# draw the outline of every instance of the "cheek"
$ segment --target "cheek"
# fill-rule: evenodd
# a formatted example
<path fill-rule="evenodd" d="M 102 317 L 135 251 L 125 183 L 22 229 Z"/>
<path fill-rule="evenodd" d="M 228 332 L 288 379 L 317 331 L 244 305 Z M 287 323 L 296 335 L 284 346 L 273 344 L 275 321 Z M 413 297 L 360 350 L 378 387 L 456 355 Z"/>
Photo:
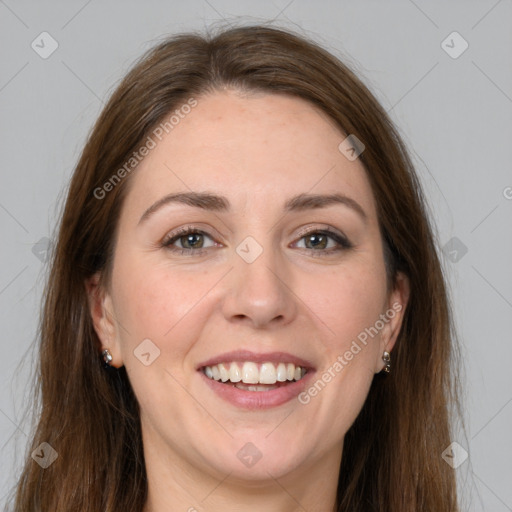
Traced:
<path fill-rule="evenodd" d="M 361 333 L 375 324 L 382 312 L 382 307 L 385 302 L 386 290 L 385 272 L 376 267 L 361 266 L 361 268 L 353 267 L 337 271 L 319 284 L 309 283 L 308 301 L 316 314 L 328 329 L 331 349 L 342 350 Z"/>
<path fill-rule="evenodd" d="M 177 357 L 187 350 L 203 324 L 201 319 L 205 314 L 200 306 L 202 300 L 218 279 L 217 273 L 193 272 L 186 272 L 179 268 L 166 266 L 160 262 L 155 263 L 149 258 L 120 258 L 116 263 L 117 274 L 113 274 L 114 303 L 116 318 L 122 327 L 119 331 L 124 352 L 133 351 L 142 340 L 148 338 L 154 342 L 163 354 L 172 355 L 172 360 L 177 361 Z"/>
<path fill-rule="evenodd" d="M 333 433 L 328 436 L 331 442 L 336 442 L 340 433 L 346 433 L 362 408 L 375 374 L 375 362 L 378 357 L 380 332 L 373 329 L 382 311 L 382 306 L 386 294 L 385 281 L 380 272 L 373 273 L 366 268 L 364 272 L 339 273 L 316 288 L 315 294 L 310 294 L 309 302 L 315 314 L 324 326 L 322 367 L 317 369 L 316 378 L 302 396 L 303 403 L 308 402 L 318 418 L 328 418 L 328 423 L 334 426 Z"/>
<path fill-rule="evenodd" d="M 153 419 L 159 416 L 161 410 L 172 410 L 178 414 L 169 402 L 169 396 L 178 396 L 185 404 L 188 398 L 183 393 L 181 386 L 187 387 L 191 372 L 187 365 L 187 355 L 194 343 L 198 338 L 208 315 L 201 307 L 201 299 L 207 292 L 214 282 L 213 277 L 189 274 L 152 262 L 150 258 L 142 259 L 121 258 L 116 262 L 118 274 L 113 274 L 114 304 L 116 319 L 121 327 L 118 331 L 123 362 L 138 400 L 142 407 Z M 145 365 L 143 354 L 150 353 L 146 360 L 149 364 Z M 167 393 L 155 393 L 155 389 L 167 390 Z"/>

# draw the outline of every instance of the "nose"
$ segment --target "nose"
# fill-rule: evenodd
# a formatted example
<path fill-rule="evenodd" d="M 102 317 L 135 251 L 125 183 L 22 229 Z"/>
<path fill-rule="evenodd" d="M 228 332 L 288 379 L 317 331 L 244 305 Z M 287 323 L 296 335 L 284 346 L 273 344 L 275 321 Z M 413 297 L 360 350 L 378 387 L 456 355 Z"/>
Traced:
<path fill-rule="evenodd" d="M 292 321 L 297 312 L 296 298 L 292 291 L 291 274 L 285 263 L 278 253 L 270 247 L 262 252 L 255 260 L 250 263 L 235 252 L 233 256 L 234 268 L 229 274 L 226 293 L 223 303 L 223 312 L 226 319 L 231 322 L 243 323 L 259 329 L 285 325 Z"/>

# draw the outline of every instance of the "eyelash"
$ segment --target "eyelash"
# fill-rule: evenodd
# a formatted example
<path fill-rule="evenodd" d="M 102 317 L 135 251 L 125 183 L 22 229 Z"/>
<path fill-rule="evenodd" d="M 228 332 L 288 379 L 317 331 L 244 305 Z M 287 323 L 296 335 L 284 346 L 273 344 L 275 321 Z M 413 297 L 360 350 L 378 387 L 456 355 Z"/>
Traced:
<path fill-rule="evenodd" d="M 324 250 L 318 250 L 305 248 L 301 249 L 307 251 L 316 257 L 323 257 L 328 256 L 335 252 L 351 249 L 353 246 L 347 238 L 327 228 L 323 229 L 311 229 L 301 232 L 298 239 L 299 241 L 306 237 L 314 234 L 319 235 L 324 235 L 334 240 L 340 246 Z M 192 226 L 189 226 L 169 235 L 163 239 L 161 245 L 170 251 L 182 255 L 193 255 L 198 256 L 206 253 L 211 247 L 205 249 L 177 248 L 171 247 L 177 240 L 189 234 L 199 234 L 213 239 L 208 233 Z"/>
<path fill-rule="evenodd" d="M 170 246 L 180 238 L 189 234 L 198 234 L 212 238 L 209 234 L 203 231 L 192 226 L 188 226 L 168 235 L 162 242 L 162 246 L 166 248 L 170 251 L 182 255 L 201 255 L 207 252 L 209 248 L 205 249 L 174 248 Z"/>

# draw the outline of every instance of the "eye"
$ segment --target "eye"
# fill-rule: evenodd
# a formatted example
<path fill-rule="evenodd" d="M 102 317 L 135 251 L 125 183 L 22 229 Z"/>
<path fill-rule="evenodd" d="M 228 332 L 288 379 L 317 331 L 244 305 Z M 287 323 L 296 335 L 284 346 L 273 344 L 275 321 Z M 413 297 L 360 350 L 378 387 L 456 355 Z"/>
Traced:
<path fill-rule="evenodd" d="M 196 228 L 190 226 L 169 234 L 162 242 L 162 246 L 171 251 L 184 255 L 199 255 L 204 253 L 212 247 L 219 246 L 208 233 Z M 311 253 L 315 253 L 315 256 L 327 256 L 330 254 L 351 248 L 352 245 L 345 236 L 333 231 L 329 229 L 311 229 L 308 231 L 301 233 L 299 241 L 294 243 L 293 247 L 306 250 Z M 303 246 L 299 245 L 303 242 Z"/>
<path fill-rule="evenodd" d="M 295 243 L 295 247 L 312 251 L 317 252 L 317 255 L 326 255 L 351 248 L 353 246 L 346 237 L 329 229 L 317 230 L 310 230 L 301 234 L 299 241 Z M 299 244 L 304 241 L 302 248 Z"/>
<path fill-rule="evenodd" d="M 217 245 L 210 235 L 201 230 L 191 227 L 181 229 L 177 232 L 169 234 L 162 242 L 162 246 L 172 251 L 176 251 L 182 254 L 188 254 L 192 253 L 199 254 L 203 253 L 207 249 Z M 211 242 L 210 245 L 207 245 L 208 238 Z"/>

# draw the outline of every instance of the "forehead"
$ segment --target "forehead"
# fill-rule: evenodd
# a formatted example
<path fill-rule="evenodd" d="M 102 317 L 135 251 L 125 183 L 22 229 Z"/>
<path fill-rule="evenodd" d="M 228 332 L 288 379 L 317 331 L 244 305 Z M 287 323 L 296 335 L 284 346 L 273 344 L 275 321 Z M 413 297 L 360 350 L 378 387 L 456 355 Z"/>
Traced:
<path fill-rule="evenodd" d="M 346 136 L 327 115 L 305 100 L 285 95 L 254 93 L 244 94 L 234 91 L 223 91 L 196 98 L 197 103 L 193 108 L 180 110 L 171 123 L 150 135 L 156 143 L 134 173 L 131 191 L 127 199 L 137 211 L 170 192 L 213 190 L 230 197 L 230 202 L 241 209 L 250 205 L 277 205 L 285 202 L 287 197 L 307 192 L 316 193 L 342 192 L 360 202 L 370 215 L 374 214 L 373 198 L 365 170 L 359 160 L 350 161 L 339 151 L 338 146 Z"/>

